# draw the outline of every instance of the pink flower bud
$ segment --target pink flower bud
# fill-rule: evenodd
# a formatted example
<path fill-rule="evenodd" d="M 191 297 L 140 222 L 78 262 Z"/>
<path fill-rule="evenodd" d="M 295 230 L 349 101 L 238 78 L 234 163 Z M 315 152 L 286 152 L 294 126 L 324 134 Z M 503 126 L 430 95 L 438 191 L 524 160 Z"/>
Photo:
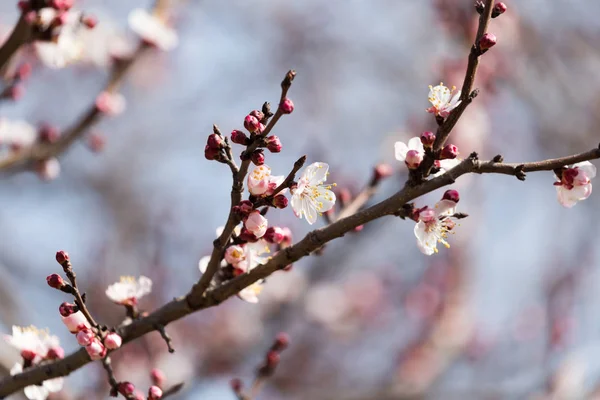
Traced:
<path fill-rule="evenodd" d="M 81 311 L 72 314 L 66 317 L 62 317 L 62 321 L 71 333 L 76 333 L 83 329 L 89 329 L 90 327 L 89 323 L 86 318 Z"/>
<path fill-rule="evenodd" d="M 383 163 L 377 164 L 374 170 L 374 177 L 376 181 L 379 181 L 388 177 L 392 175 L 393 173 L 393 169 L 390 164 Z"/>
<path fill-rule="evenodd" d="M 244 120 L 244 126 L 249 132 L 253 133 L 258 131 L 260 127 L 260 122 L 256 117 L 251 115 L 247 115 Z"/>
<path fill-rule="evenodd" d="M 258 110 L 252 110 L 249 115 L 255 117 L 259 122 L 263 120 L 264 118 L 264 114 L 262 111 Z"/>
<path fill-rule="evenodd" d="M 409 150 L 406 154 L 405 162 L 409 169 L 414 169 L 418 168 L 420 164 L 423 160 L 423 153 L 420 152 L 416 150 Z"/>
<path fill-rule="evenodd" d="M 105 137 L 98 133 L 93 133 L 88 136 L 87 144 L 90 150 L 96 153 L 97 153 L 101 152 L 104 148 L 106 143 L 106 141 Z"/>
<path fill-rule="evenodd" d="M 26 12 L 30 10 L 30 2 L 27 0 L 22 0 L 18 1 L 18 7 L 21 12 Z"/>
<path fill-rule="evenodd" d="M 47 284 L 51 287 L 59 290 L 63 288 L 65 285 L 65 283 L 63 279 L 60 275 L 56 274 L 51 274 L 46 278 L 47 280 Z"/>
<path fill-rule="evenodd" d="M 69 256 L 67 252 L 61 250 L 56 253 L 56 261 L 61 265 L 62 265 L 69 261 Z"/>
<path fill-rule="evenodd" d="M 258 149 L 254 151 L 251 156 L 251 160 L 254 164 L 258 166 L 263 165 L 265 161 L 265 157 L 262 149 Z"/>
<path fill-rule="evenodd" d="M 26 62 L 25 62 L 18 67 L 16 74 L 17 79 L 21 80 L 22 81 L 27 80 L 31 75 L 32 71 L 32 67 L 30 63 Z"/>
<path fill-rule="evenodd" d="M 456 146 L 452 144 L 448 144 L 442 149 L 441 154 L 441 159 L 455 159 L 458 155 L 459 154 L 457 146 Z"/>
<path fill-rule="evenodd" d="M 60 133 L 58 129 L 54 126 L 47 124 L 43 124 L 40 128 L 38 132 L 39 140 L 46 143 L 54 143 L 60 138 Z"/>
<path fill-rule="evenodd" d="M 426 131 L 421 134 L 420 138 L 421 142 L 425 148 L 431 148 L 435 142 L 436 136 L 433 132 Z"/>
<path fill-rule="evenodd" d="M 276 337 L 276 339 L 272 347 L 272 350 L 275 351 L 280 352 L 284 350 L 289 346 L 290 342 L 290 338 L 288 334 L 284 332 L 280 332 Z"/>
<path fill-rule="evenodd" d="M 235 394 L 241 393 L 241 392 L 243 388 L 243 383 L 240 378 L 235 378 L 230 380 L 230 386 L 234 392 Z"/>
<path fill-rule="evenodd" d="M 218 156 L 220 152 L 218 148 L 213 148 L 211 147 L 207 144 L 205 147 L 204 155 L 207 160 L 215 160 Z"/>
<path fill-rule="evenodd" d="M 63 348 L 59 346 L 60 347 L 54 347 L 48 350 L 48 351 L 45 358 L 49 360 L 54 360 L 63 359 L 65 354 L 64 350 Z"/>
<path fill-rule="evenodd" d="M 258 238 L 252 233 L 247 229 L 244 227 L 241 232 L 239 236 L 239 239 L 243 241 L 253 243 L 258 241 Z"/>
<path fill-rule="evenodd" d="M 24 361 L 32 362 L 35 358 L 36 358 L 37 354 L 35 351 L 27 349 L 25 349 L 21 351 L 20 354 Z"/>
<path fill-rule="evenodd" d="M 283 229 L 279 227 L 269 227 L 266 231 L 264 237 L 264 238 L 267 242 L 277 244 L 281 243 L 284 239 L 285 237 L 285 233 Z"/>
<path fill-rule="evenodd" d="M 241 246 L 235 245 L 228 247 L 225 252 L 225 260 L 230 264 L 234 265 L 234 266 L 245 259 L 244 249 Z"/>
<path fill-rule="evenodd" d="M 496 36 L 490 33 L 486 33 L 480 38 L 479 43 L 479 47 L 482 51 L 490 48 L 494 46 L 497 42 Z"/>
<path fill-rule="evenodd" d="M 231 141 L 234 143 L 242 145 L 247 145 L 251 142 L 247 135 L 243 132 L 239 130 L 233 130 L 231 133 Z"/>
<path fill-rule="evenodd" d="M 82 18 L 82 22 L 87 28 L 92 29 L 98 24 L 98 20 L 95 16 L 91 15 L 86 15 L 86 16 Z"/>
<path fill-rule="evenodd" d="M 254 209 L 254 206 L 252 202 L 248 200 L 243 200 L 236 206 L 234 206 L 234 212 L 237 212 L 236 213 L 244 218 Z M 248 182 L 249 184 L 249 189 L 252 194 L 252 191 L 250 188 L 250 178 Z"/>
<path fill-rule="evenodd" d="M 282 209 L 286 208 L 288 206 L 289 200 L 283 195 L 279 194 L 274 197 L 272 201 L 273 206 L 277 208 Z"/>
<path fill-rule="evenodd" d="M 35 25 L 37 20 L 37 16 L 38 16 L 36 11 L 27 11 L 24 16 L 24 19 L 27 24 L 31 26 Z"/>
<path fill-rule="evenodd" d="M 505 3 L 501 2 L 497 2 L 499 3 L 496 3 L 492 11 L 492 18 L 495 18 L 501 15 L 507 11 L 507 7 Z"/>
<path fill-rule="evenodd" d="M 92 342 L 96 337 L 96 336 L 92 330 L 87 328 L 79 331 L 76 335 L 76 339 L 79 345 L 82 346 L 87 346 L 91 344 Z"/>
<path fill-rule="evenodd" d="M 68 22 L 69 14 L 66 12 L 59 12 L 56 16 L 54 20 L 54 24 L 57 26 L 61 26 L 66 24 Z"/>
<path fill-rule="evenodd" d="M 247 218 L 244 222 L 244 227 L 251 233 L 258 238 L 262 237 L 265 233 L 267 229 L 268 225 L 268 221 L 258 210 L 251 212 Z"/>
<path fill-rule="evenodd" d="M 120 382 L 118 385 L 118 391 L 121 395 L 126 396 L 134 395 L 133 394 L 135 391 L 135 386 L 130 382 Z"/>
<path fill-rule="evenodd" d="M 134 397 L 134 400 L 146 400 L 143 393 L 140 391 L 136 391 L 133 397 Z"/>
<path fill-rule="evenodd" d="M 210 135 L 209 134 L 207 141 L 207 146 L 213 149 L 220 149 L 223 145 L 223 140 L 220 135 L 214 133 Z"/>
<path fill-rule="evenodd" d="M 121 94 L 117 93 L 113 93 L 106 91 L 101 92 L 96 99 L 95 105 L 98 111 L 107 115 L 111 116 L 115 116 L 120 114 L 124 111 L 126 107 L 126 103 L 125 99 Z"/>
<path fill-rule="evenodd" d="M 105 346 L 97 339 L 94 339 L 89 345 L 85 346 L 85 348 L 92 361 L 103 359 L 106 356 L 107 350 Z"/>
<path fill-rule="evenodd" d="M 281 103 L 280 106 L 280 110 L 281 110 L 283 114 L 289 114 L 293 112 L 294 110 L 294 104 L 291 99 L 290 99 L 286 97 Z"/>
<path fill-rule="evenodd" d="M 112 332 L 105 337 L 104 344 L 108 350 L 114 350 L 122 346 L 122 340 L 121 336 L 116 333 Z"/>
<path fill-rule="evenodd" d="M 458 191 L 450 189 L 445 192 L 442 198 L 442 200 L 449 200 L 453 202 L 458 203 L 460 198 L 459 193 Z"/>
<path fill-rule="evenodd" d="M 63 317 L 67 317 L 75 313 L 77 310 L 76 306 L 73 304 L 65 302 L 63 302 L 59 307 L 59 312 Z"/>
<path fill-rule="evenodd" d="M 152 369 L 150 376 L 153 384 L 153 385 L 157 386 L 161 388 L 163 387 L 166 380 L 165 374 L 159 369 L 157 368 Z"/>
<path fill-rule="evenodd" d="M 279 364 L 280 360 L 280 356 L 278 352 L 274 351 L 270 351 L 267 353 L 266 360 L 266 364 L 267 368 L 272 369 L 273 369 Z"/>
<path fill-rule="evenodd" d="M 286 227 L 282 228 L 282 229 L 284 233 L 284 238 L 282 242 L 280 243 L 282 247 L 289 247 L 292 243 L 292 237 L 293 239 L 292 233 L 290 229 Z"/>
<path fill-rule="evenodd" d="M 149 389 L 148 396 L 148 400 L 158 400 L 162 397 L 163 393 L 161 389 L 159 387 L 155 386 L 151 386 Z"/>
<path fill-rule="evenodd" d="M 282 147 L 280 140 L 277 136 L 269 136 L 267 139 L 267 148 L 270 152 L 275 153 L 277 153 L 281 151 Z"/>

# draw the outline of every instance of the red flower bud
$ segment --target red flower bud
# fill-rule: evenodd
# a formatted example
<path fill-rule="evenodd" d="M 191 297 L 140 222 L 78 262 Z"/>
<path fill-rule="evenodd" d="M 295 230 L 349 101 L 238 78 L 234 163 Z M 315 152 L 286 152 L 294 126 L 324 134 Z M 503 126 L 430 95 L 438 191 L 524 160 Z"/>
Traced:
<path fill-rule="evenodd" d="M 280 332 L 276 337 L 276 339 L 273 345 L 272 350 L 275 351 L 280 352 L 284 350 L 289 346 L 290 342 L 290 338 L 288 334 L 284 332 Z"/>
<path fill-rule="evenodd" d="M 481 51 L 486 50 L 496 45 L 497 41 L 496 36 L 490 33 L 486 33 L 480 38 L 479 43 L 479 47 Z"/>
<path fill-rule="evenodd" d="M 294 110 L 294 104 L 291 99 L 290 99 L 286 97 L 281 103 L 280 106 L 280 110 L 281 110 L 283 114 L 289 114 L 293 112 Z"/>
<path fill-rule="evenodd" d="M 441 159 L 455 159 L 458 155 L 458 147 L 452 144 L 447 144 L 442 150 L 441 155 Z"/>
<path fill-rule="evenodd" d="M 252 202 L 248 200 L 243 200 L 236 206 L 234 206 L 234 212 L 235 212 L 241 216 L 244 217 L 248 216 L 248 215 L 254 208 L 254 206 Z"/>
<path fill-rule="evenodd" d="M 67 252 L 61 250 L 56 253 L 56 261 L 60 264 L 62 265 L 68 262 L 69 260 L 69 256 Z"/>
<path fill-rule="evenodd" d="M 268 227 L 263 237 L 267 242 L 277 244 L 281 243 L 284 239 L 285 237 L 285 233 L 282 228 L 278 227 Z"/>
<path fill-rule="evenodd" d="M 267 139 L 267 149 L 273 153 L 277 153 L 281 151 L 282 147 L 280 140 L 277 136 L 269 136 Z"/>
<path fill-rule="evenodd" d="M 39 140 L 46 143 L 54 143 L 60 138 L 60 133 L 58 129 L 54 126 L 47 124 L 42 124 L 38 132 L 39 136 Z"/>
<path fill-rule="evenodd" d="M 78 311 L 76 306 L 73 304 L 67 302 L 63 302 L 59 307 L 59 313 L 64 317 L 68 317 Z"/>
<path fill-rule="evenodd" d="M 265 161 L 265 157 L 262 149 L 258 149 L 254 151 L 251 156 L 251 160 L 254 164 L 258 166 L 263 165 Z"/>
<path fill-rule="evenodd" d="M 445 192 L 442 198 L 442 200 L 448 200 L 458 203 L 460 198 L 459 193 L 458 191 L 450 189 Z"/>
<path fill-rule="evenodd" d="M 251 142 L 247 135 L 243 132 L 239 130 L 233 130 L 231 133 L 231 141 L 234 143 L 242 145 L 247 145 Z"/>
<path fill-rule="evenodd" d="M 248 131 L 253 133 L 254 132 L 258 131 L 260 127 L 260 122 L 256 117 L 251 115 L 247 115 L 244 120 L 244 126 Z"/>
<path fill-rule="evenodd" d="M 241 392 L 243 388 L 243 383 L 240 378 L 235 378 L 230 380 L 230 386 L 232 389 L 236 394 L 241 393 Z"/>
<path fill-rule="evenodd" d="M 497 3 L 496 3 L 492 11 L 492 18 L 495 18 L 499 16 L 507 11 L 507 7 L 505 3 L 501 2 Z"/>
<path fill-rule="evenodd" d="M 435 141 L 436 137 L 436 135 L 432 132 L 425 131 L 420 135 L 421 142 L 425 148 L 431 148 L 433 145 Z"/>
<path fill-rule="evenodd" d="M 220 149 L 211 147 L 207 144 L 205 147 L 204 155 L 207 160 L 214 160 L 218 157 L 219 153 L 219 150 Z"/>
<path fill-rule="evenodd" d="M 132 395 L 135 391 L 135 387 L 132 383 L 128 382 L 122 382 L 118 383 L 118 392 L 124 396 L 128 396 Z"/>
<path fill-rule="evenodd" d="M 65 285 L 65 283 L 63 279 L 60 275 L 56 274 L 51 274 L 46 278 L 47 280 L 47 284 L 51 287 L 58 290 L 62 289 Z"/>
<path fill-rule="evenodd" d="M 82 18 L 82 22 L 87 28 L 92 29 L 98 24 L 98 20 L 95 16 L 91 15 L 88 15 Z"/>
<path fill-rule="evenodd" d="M 274 351 L 269 351 L 266 356 L 266 367 L 272 370 L 278 365 L 280 360 L 280 356 L 278 352 Z"/>
<path fill-rule="evenodd" d="M 244 227 L 243 227 L 239 236 L 240 240 L 248 242 L 253 243 L 258 241 L 258 238 L 252 233 Z"/>
<path fill-rule="evenodd" d="M 215 149 L 219 149 L 221 148 L 223 144 L 223 140 L 220 135 L 214 134 L 209 135 L 207 140 L 207 144 L 210 148 Z"/>
<path fill-rule="evenodd" d="M 165 375 L 160 369 L 156 368 L 153 368 L 150 375 L 151 376 L 151 380 L 153 384 L 154 385 L 161 388 L 163 387 L 166 380 L 166 376 Z"/>
<path fill-rule="evenodd" d="M 393 169 L 389 164 L 383 163 L 379 163 L 374 169 L 374 180 L 379 181 L 392 175 L 393 173 Z"/>
<path fill-rule="evenodd" d="M 288 206 L 289 200 L 284 196 L 286 195 L 277 195 L 273 198 L 272 202 L 273 206 L 277 208 L 282 209 L 286 208 Z"/>

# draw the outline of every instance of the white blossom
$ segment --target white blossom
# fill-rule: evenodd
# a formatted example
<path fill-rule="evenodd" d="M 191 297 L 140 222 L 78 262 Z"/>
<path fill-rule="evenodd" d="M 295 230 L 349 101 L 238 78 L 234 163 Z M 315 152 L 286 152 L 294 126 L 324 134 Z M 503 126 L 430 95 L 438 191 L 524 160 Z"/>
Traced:
<path fill-rule="evenodd" d="M 325 186 L 323 184 L 328 174 L 328 164 L 320 162 L 316 162 L 307 167 L 300 179 L 296 188 L 292 190 L 292 196 L 291 205 L 296 216 L 301 219 L 304 216 L 309 224 L 314 224 L 321 213 L 329 211 L 334 205 L 336 200 L 336 196 L 331 190 L 331 185 Z"/>
<path fill-rule="evenodd" d="M 432 106 L 426 110 L 427 112 L 432 113 L 443 118 L 447 118 L 451 111 L 461 104 L 460 96 L 462 91 L 455 89 L 457 88 L 453 86 L 451 90 L 441 83 L 433 88 L 430 84 L 428 99 Z"/>
<path fill-rule="evenodd" d="M 596 167 L 588 161 L 584 161 L 573 165 L 567 168 L 562 171 L 562 178 L 557 180 L 554 184 L 556 187 L 558 202 L 565 207 L 570 208 L 574 206 L 579 201 L 587 199 L 592 194 L 592 186 L 591 179 L 595 177 L 596 173 Z"/>
<path fill-rule="evenodd" d="M 420 212 L 419 216 L 419 220 L 415 226 L 414 231 L 417 240 L 417 244 L 420 251 L 426 255 L 431 255 L 438 252 L 437 245 L 438 242 L 449 248 L 450 246 L 446 240 L 449 232 L 453 230 L 456 225 L 452 217 L 455 212 L 456 204 L 454 201 L 446 200 L 442 200 L 436 204 L 435 209 L 428 208 Z"/>
<path fill-rule="evenodd" d="M 154 45 L 162 50 L 167 51 L 174 49 L 178 43 L 178 37 L 176 32 L 170 27 L 165 24 L 163 20 L 143 9 L 134 9 L 129 15 L 128 19 L 131 29 L 146 41 Z"/>
<path fill-rule="evenodd" d="M 148 278 L 144 276 L 140 276 L 138 280 L 130 276 L 122 277 L 120 281 L 109 286 L 106 291 L 106 295 L 114 302 L 118 304 L 133 306 L 137 304 L 138 299 L 151 292 L 152 286 L 152 281 Z"/>

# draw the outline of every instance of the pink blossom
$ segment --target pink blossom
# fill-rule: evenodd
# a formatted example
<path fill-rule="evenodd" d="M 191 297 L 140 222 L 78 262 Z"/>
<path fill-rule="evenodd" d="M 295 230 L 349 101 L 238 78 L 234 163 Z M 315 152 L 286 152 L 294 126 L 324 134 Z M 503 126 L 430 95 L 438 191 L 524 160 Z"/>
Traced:
<path fill-rule="evenodd" d="M 225 260 L 229 263 L 233 265 L 234 267 L 241 262 L 245 260 L 245 257 L 244 250 L 241 246 L 235 245 L 228 247 L 226 251 L 225 252 Z"/>
<path fill-rule="evenodd" d="M 451 111 L 461 104 L 460 96 L 462 91 L 456 89 L 454 86 L 450 89 L 440 83 L 440 85 L 433 87 L 429 86 L 430 89 L 428 99 L 432 106 L 426 112 L 433 113 L 437 116 L 444 118 L 448 117 Z"/>
<path fill-rule="evenodd" d="M 81 311 L 72 314 L 66 317 L 62 317 L 62 321 L 71 333 L 76 333 L 83 329 L 87 329 L 91 328 L 89 323 L 86 318 Z"/>
<path fill-rule="evenodd" d="M 104 341 L 104 343 L 107 349 L 112 350 L 119 348 L 122 344 L 122 340 L 121 336 L 116 333 L 112 332 L 107 335 Z"/>
<path fill-rule="evenodd" d="M 89 345 L 85 346 L 85 348 L 88 354 L 93 361 L 102 359 L 105 355 L 106 357 L 107 349 L 96 337 Z"/>
<path fill-rule="evenodd" d="M 255 196 L 260 196 L 264 194 L 268 189 L 271 175 L 271 170 L 268 166 L 263 164 L 263 165 L 255 167 L 253 171 L 248 175 L 247 183 L 249 192 Z"/>
<path fill-rule="evenodd" d="M 255 236 L 258 238 L 262 237 L 265 233 L 268 226 L 268 222 L 266 218 L 258 211 L 253 211 L 248 217 L 244 223 L 245 228 Z"/>
<path fill-rule="evenodd" d="M 82 346 L 88 346 L 95 338 L 96 337 L 93 331 L 89 329 L 81 329 L 76 335 L 76 339 L 79 345 Z"/>
<path fill-rule="evenodd" d="M 162 397 L 163 393 L 161 389 L 157 386 L 151 386 L 149 389 L 148 396 L 148 400 L 158 400 Z"/>
<path fill-rule="evenodd" d="M 557 179 L 555 183 L 559 203 L 565 207 L 570 208 L 574 206 L 579 201 L 587 199 L 592 194 L 592 188 L 591 179 L 595 177 L 596 173 L 596 167 L 588 161 L 584 161 L 573 165 L 563 170 L 561 179 Z"/>

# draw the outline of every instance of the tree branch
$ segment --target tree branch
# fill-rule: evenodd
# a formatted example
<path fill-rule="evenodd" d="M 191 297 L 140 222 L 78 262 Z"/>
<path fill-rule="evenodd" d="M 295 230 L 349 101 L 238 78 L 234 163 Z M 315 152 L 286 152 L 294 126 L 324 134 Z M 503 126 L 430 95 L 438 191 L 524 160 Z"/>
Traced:
<path fill-rule="evenodd" d="M 12 57 L 20 47 L 30 41 L 32 30 L 25 20 L 24 16 L 21 15 L 13 30 L 8 38 L 0 48 L 0 71 L 4 70 L 4 69 Z"/>

